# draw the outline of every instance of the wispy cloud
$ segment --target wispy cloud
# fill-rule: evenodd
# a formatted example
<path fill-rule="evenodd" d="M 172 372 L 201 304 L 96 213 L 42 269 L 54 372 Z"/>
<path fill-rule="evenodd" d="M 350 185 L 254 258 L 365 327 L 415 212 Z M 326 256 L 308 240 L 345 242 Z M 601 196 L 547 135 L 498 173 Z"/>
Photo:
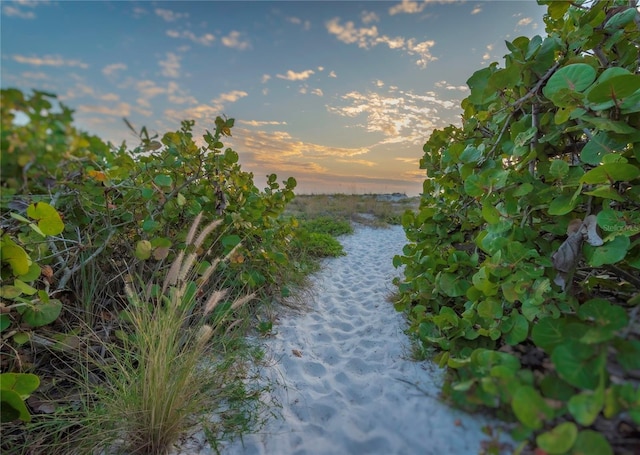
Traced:
<path fill-rule="evenodd" d="M 427 2 L 418 3 L 417 1 L 407 0 L 402 0 L 402 2 L 388 9 L 391 16 L 402 13 L 409 14 L 413 14 L 422 12 L 427 5 Z"/>
<path fill-rule="evenodd" d="M 517 22 L 517 26 L 520 27 L 526 26 L 532 23 L 533 21 L 533 19 L 529 17 L 526 17 L 521 19 Z"/>
<path fill-rule="evenodd" d="M 386 35 L 381 35 L 375 25 L 368 27 L 356 27 L 353 22 L 348 21 L 341 25 L 339 18 L 334 18 L 326 23 L 327 31 L 331 34 L 335 35 L 338 40 L 348 44 L 357 44 L 359 48 L 369 49 L 381 44 L 385 44 L 391 49 L 398 49 L 406 51 L 410 55 L 418 55 L 416 63 L 420 68 L 425 68 L 429 62 L 437 60 L 430 51 L 435 44 L 433 40 L 418 42 L 413 38 L 408 40 L 402 37 L 390 37 Z"/>
<path fill-rule="evenodd" d="M 329 77 L 333 78 L 337 78 L 337 76 L 335 72 L 335 71 L 332 70 L 329 74 Z"/>
<path fill-rule="evenodd" d="M 25 11 L 21 9 L 11 5 L 3 5 L 2 10 L 3 14 L 8 17 L 15 17 L 23 19 L 35 19 L 36 15 L 33 11 Z"/>
<path fill-rule="evenodd" d="M 113 116 L 125 117 L 130 116 L 131 112 L 131 104 L 124 102 L 122 102 L 113 107 L 109 107 L 102 105 L 78 105 L 78 111 L 84 113 L 100 114 L 104 115 Z"/>
<path fill-rule="evenodd" d="M 195 35 L 193 32 L 186 30 L 181 32 L 176 30 L 167 30 L 166 35 L 172 38 L 178 38 L 187 39 L 195 43 L 200 44 L 206 46 L 211 46 L 215 40 L 215 36 L 210 33 L 206 33 L 200 36 Z"/>
<path fill-rule="evenodd" d="M 173 78 L 179 78 L 181 65 L 180 64 L 180 56 L 171 52 L 166 52 L 166 59 L 158 62 L 158 63 L 162 68 L 161 74 L 166 77 Z"/>
<path fill-rule="evenodd" d="M 372 133 L 381 133 L 384 138 L 379 144 L 399 143 L 416 144 L 423 143 L 433 129 L 446 121 L 440 113 L 440 109 L 452 110 L 458 106 L 452 101 L 439 99 L 435 93 L 429 92 L 422 94 L 401 90 L 396 93 L 391 88 L 386 95 L 380 92 L 368 92 L 364 93 L 353 91 L 343 95 L 342 100 L 347 104 L 340 106 L 327 106 L 328 111 L 345 117 L 355 118 L 361 116 L 366 120 L 359 126 Z"/>
<path fill-rule="evenodd" d="M 166 9 L 160 8 L 156 8 L 154 11 L 156 15 L 163 19 L 167 22 L 172 22 L 180 19 L 189 17 L 189 13 L 182 13 L 176 12 Z"/>
<path fill-rule="evenodd" d="M 310 30 L 311 26 L 311 22 L 308 20 L 303 21 L 303 20 L 297 17 L 286 17 L 287 21 L 293 24 L 300 25 L 302 26 L 303 30 L 307 31 Z"/>
<path fill-rule="evenodd" d="M 467 91 L 469 90 L 468 86 L 464 85 L 456 86 L 451 84 L 446 81 L 442 80 L 435 83 L 434 85 L 439 88 L 443 88 L 447 90 Z"/>
<path fill-rule="evenodd" d="M 271 76 L 268 74 L 263 74 L 261 78 L 261 83 L 263 83 L 263 84 L 267 82 L 271 79 Z"/>
<path fill-rule="evenodd" d="M 240 99 L 249 95 L 247 92 L 239 90 L 234 90 L 230 92 L 223 93 L 216 98 L 211 101 L 215 105 L 222 105 L 228 102 L 235 102 Z"/>
<path fill-rule="evenodd" d="M 115 64 L 110 64 L 105 66 L 102 70 L 102 73 L 106 76 L 110 76 L 112 75 L 118 71 L 126 70 L 127 69 L 127 65 L 123 63 L 113 63 Z"/>
<path fill-rule="evenodd" d="M 361 19 L 364 24 L 368 24 L 374 22 L 379 22 L 380 20 L 379 16 L 374 12 L 362 11 L 361 15 Z"/>
<path fill-rule="evenodd" d="M 79 60 L 69 59 L 65 59 L 58 55 L 48 55 L 40 57 L 30 57 L 19 55 L 13 55 L 13 59 L 18 62 L 35 66 L 74 67 L 85 69 L 89 68 L 89 65 Z"/>
<path fill-rule="evenodd" d="M 320 88 L 316 88 L 311 90 L 311 93 L 317 96 L 322 97 L 324 95 L 322 90 Z"/>
<path fill-rule="evenodd" d="M 287 123 L 288 122 L 272 121 L 268 121 L 246 120 L 238 120 L 238 123 L 244 124 L 256 127 L 266 126 L 277 125 L 286 125 Z"/>
<path fill-rule="evenodd" d="M 237 31 L 232 31 L 226 36 L 222 37 L 222 42 L 224 46 L 241 50 L 245 50 L 251 47 L 250 42 L 246 39 L 241 39 L 241 33 Z"/>
<path fill-rule="evenodd" d="M 297 73 L 291 70 L 288 70 L 285 75 L 279 74 L 276 75 L 277 78 L 293 81 L 305 80 L 315 73 L 314 71 L 309 69 L 301 72 Z"/>
<path fill-rule="evenodd" d="M 473 15 L 474 15 L 478 14 L 482 12 L 482 7 L 480 5 L 476 5 L 473 9 L 470 14 Z"/>

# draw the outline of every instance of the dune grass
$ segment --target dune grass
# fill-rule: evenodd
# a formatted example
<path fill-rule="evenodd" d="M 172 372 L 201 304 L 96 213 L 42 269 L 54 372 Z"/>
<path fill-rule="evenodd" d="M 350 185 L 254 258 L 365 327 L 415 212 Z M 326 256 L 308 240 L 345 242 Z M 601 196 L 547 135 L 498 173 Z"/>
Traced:
<path fill-rule="evenodd" d="M 395 200 L 386 198 L 380 195 L 372 194 L 349 195 L 345 194 L 318 194 L 314 195 L 299 195 L 288 205 L 286 213 L 290 214 L 298 218 L 310 220 L 320 217 L 330 217 L 337 220 L 345 220 L 357 222 L 361 224 L 376 226 L 382 226 L 392 224 L 400 224 L 400 219 L 405 210 L 414 210 L 418 208 L 419 202 L 419 197 L 402 197 Z"/>

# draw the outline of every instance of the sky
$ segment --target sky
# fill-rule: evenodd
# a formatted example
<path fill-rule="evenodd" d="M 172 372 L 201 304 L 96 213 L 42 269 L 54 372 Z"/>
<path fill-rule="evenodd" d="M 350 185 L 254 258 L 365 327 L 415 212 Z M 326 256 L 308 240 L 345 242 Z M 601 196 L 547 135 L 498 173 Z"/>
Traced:
<path fill-rule="evenodd" d="M 74 110 L 75 126 L 119 146 L 124 140 L 131 149 L 140 143 L 123 122 L 125 116 L 136 128 L 159 134 L 179 130 L 181 120 L 196 120 L 196 138 L 214 127 L 216 115 L 236 119 L 231 137 L 223 142 L 238 152 L 242 169 L 253 173 L 256 185 L 263 189 L 267 174 L 276 173 L 280 182 L 291 176 L 298 180 L 297 194 L 340 193 L 420 193 L 426 171 L 418 169 L 423 145 L 434 129 L 460 123 L 460 103 L 469 93 L 466 81 L 474 72 L 496 62 L 504 68 L 505 42 L 520 36 L 544 35 L 543 16 L 547 8 L 532 0 L 508 1 L 194 1 L 5 1 L 0 1 L 0 87 L 16 87 L 30 94 L 33 89 L 55 93 L 61 102 Z"/>

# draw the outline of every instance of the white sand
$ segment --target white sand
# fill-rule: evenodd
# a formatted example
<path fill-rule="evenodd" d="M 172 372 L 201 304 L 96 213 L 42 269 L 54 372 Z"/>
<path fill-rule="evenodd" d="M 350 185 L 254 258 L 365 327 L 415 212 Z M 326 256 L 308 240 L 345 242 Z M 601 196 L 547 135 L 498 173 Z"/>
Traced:
<path fill-rule="evenodd" d="M 397 226 L 387 229 L 358 227 L 353 235 L 341 237 L 347 256 L 325 260 L 322 269 L 314 278 L 313 299 L 309 313 L 285 313 L 274 326 L 275 335 L 264 340 L 265 351 L 276 361 L 261 372 L 266 379 L 276 382 L 269 398 L 282 405 L 280 419 L 271 419 L 259 433 L 247 435 L 223 448 L 222 454 L 308 455 L 367 454 L 478 454 L 481 450 L 481 441 L 490 439 L 480 431 L 483 425 L 496 423 L 479 416 L 471 416 L 451 408 L 437 399 L 442 381 L 442 371 L 428 361 L 416 362 L 410 359 L 409 341 L 403 330 L 407 327 L 403 315 L 395 311 L 388 297 L 394 289 L 392 278 L 400 273 L 392 265 L 393 256 L 399 253 L 406 241 L 402 228 Z M 183 448 L 182 453 L 214 453 L 208 448 L 189 452 Z"/>

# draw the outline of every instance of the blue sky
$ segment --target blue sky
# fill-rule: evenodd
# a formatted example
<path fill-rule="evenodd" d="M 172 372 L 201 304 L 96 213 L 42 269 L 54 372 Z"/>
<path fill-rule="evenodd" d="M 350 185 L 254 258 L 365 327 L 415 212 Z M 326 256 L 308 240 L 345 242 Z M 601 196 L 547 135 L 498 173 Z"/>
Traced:
<path fill-rule="evenodd" d="M 433 129 L 460 123 L 460 101 L 469 94 L 465 81 L 477 70 L 497 61 L 502 67 L 506 40 L 544 34 L 543 16 L 546 9 L 532 0 L 512 1 L 199 1 L 150 2 L 146 1 L 32 1 L 1 2 L 1 86 L 50 91 L 74 111 L 77 126 L 116 144 L 138 145 L 121 118 L 160 134 L 178 129 L 182 119 L 196 119 L 196 132 L 214 128 L 213 121 L 218 114 L 236 119 L 236 125 L 224 144 L 238 151 L 243 169 L 254 173 L 256 184 L 263 186 L 267 174 L 276 172 L 280 181 L 293 175 L 298 181 L 297 193 L 372 193 L 405 192 L 412 195 L 420 193 L 425 172 L 418 168 L 423 144 Z"/>

